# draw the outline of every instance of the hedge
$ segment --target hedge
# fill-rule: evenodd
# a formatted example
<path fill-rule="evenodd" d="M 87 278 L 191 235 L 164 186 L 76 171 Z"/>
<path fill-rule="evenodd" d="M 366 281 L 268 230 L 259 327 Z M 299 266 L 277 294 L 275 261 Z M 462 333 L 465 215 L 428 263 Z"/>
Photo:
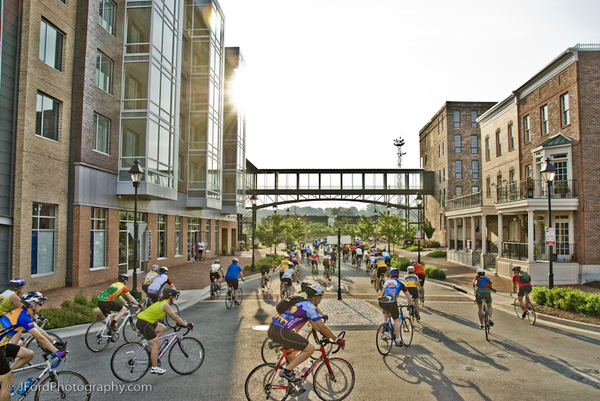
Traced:
<path fill-rule="evenodd" d="M 426 277 L 433 279 L 440 280 L 444 280 L 446 279 L 446 275 L 444 271 L 437 267 L 426 267 L 425 269 Z"/>
<path fill-rule="evenodd" d="M 440 258 L 446 258 L 447 254 L 447 252 L 445 251 L 434 251 L 427 254 L 427 257 Z"/>
<path fill-rule="evenodd" d="M 600 294 L 585 293 L 568 287 L 556 287 L 551 290 L 546 286 L 535 286 L 531 293 L 534 302 L 540 305 L 562 309 L 568 311 L 595 316 L 600 316 Z"/>

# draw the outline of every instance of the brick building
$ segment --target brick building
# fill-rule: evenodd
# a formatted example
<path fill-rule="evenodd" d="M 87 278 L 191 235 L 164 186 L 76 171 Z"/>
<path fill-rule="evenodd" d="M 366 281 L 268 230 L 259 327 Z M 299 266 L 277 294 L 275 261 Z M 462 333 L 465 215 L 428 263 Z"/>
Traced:
<path fill-rule="evenodd" d="M 4 154 L 0 181 L 10 189 L 1 196 L 0 233 L 12 246 L 1 251 L 15 250 L 0 268 L 1 285 L 13 277 L 21 277 L 40 290 L 68 285 L 79 286 L 94 281 L 102 281 L 133 271 L 133 239 L 127 228 L 133 221 L 134 189 L 128 173 L 137 158 L 145 173 L 139 189 L 138 219 L 142 224 L 141 270 L 154 263 L 170 267 L 193 259 L 198 241 L 206 243 L 205 256 L 229 253 L 238 246 L 245 195 L 245 118 L 227 92 L 245 64 L 239 48 L 224 49 L 224 16 L 217 1 L 203 0 L 172 2 L 127 2 L 123 0 L 78 1 L 36 0 L 25 2 L 3 1 L 3 67 L 8 61 L 15 67 L 1 70 L 4 102 L 1 116 L 8 122 L 0 135 L 14 135 L 13 143 L 2 142 L 0 151 Z"/>

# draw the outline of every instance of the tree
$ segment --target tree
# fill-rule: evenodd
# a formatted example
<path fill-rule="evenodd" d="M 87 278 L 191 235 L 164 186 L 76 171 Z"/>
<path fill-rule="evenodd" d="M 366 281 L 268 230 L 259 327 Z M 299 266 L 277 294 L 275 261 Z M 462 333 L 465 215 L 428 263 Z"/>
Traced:
<path fill-rule="evenodd" d="M 342 218 L 342 219 L 334 221 L 333 226 L 333 230 L 335 234 L 339 228 L 340 229 L 342 235 L 349 235 L 353 238 L 356 234 L 356 225 L 352 223 L 352 219 L 350 218 Z"/>
<path fill-rule="evenodd" d="M 432 240 L 431 239 L 433 235 L 436 230 L 432 225 L 430 221 L 426 220 L 421 224 L 422 229 L 428 240 Z"/>
<path fill-rule="evenodd" d="M 269 220 L 263 220 L 263 224 L 257 224 L 256 233 L 257 239 L 269 247 L 275 245 L 275 254 L 277 245 L 283 240 L 286 227 L 284 220 L 284 216 L 275 214 L 271 216 Z"/>
<path fill-rule="evenodd" d="M 356 228 L 357 234 L 364 240 L 374 236 L 375 224 L 372 220 L 370 216 L 361 216 Z"/>
<path fill-rule="evenodd" d="M 307 229 L 309 238 L 311 239 L 317 237 L 321 237 L 325 236 L 330 235 L 334 232 L 332 230 L 330 227 L 323 223 L 319 223 L 313 222 L 315 223 L 309 223 Z"/>
<path fill-rule="evenodd" d="M 286 223 L 287 223 L 287 227 L 288 233 L 289 238 L 300 241 L 301 238 L 304 237 L 307 232 L 307 225 L 305 220 L 300 218 L 297 216 L 293 216 L 288 219 Z"/>

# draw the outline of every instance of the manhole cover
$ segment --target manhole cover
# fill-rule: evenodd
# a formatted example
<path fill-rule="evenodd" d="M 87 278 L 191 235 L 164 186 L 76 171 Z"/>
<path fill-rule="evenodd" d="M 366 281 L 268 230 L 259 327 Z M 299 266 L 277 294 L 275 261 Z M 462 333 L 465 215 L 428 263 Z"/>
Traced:
<path fill-rule="evenodd" d="M 468 366 L 464 368 L 466 369 L 464 370 L 469 371 L 477 371 L 477 368 Z"/>
<path fill-rule="evenodd" d="M 499 358 L 506 358 L 509 356 L 505 354 L 497 354 L 496 356 Z"/>

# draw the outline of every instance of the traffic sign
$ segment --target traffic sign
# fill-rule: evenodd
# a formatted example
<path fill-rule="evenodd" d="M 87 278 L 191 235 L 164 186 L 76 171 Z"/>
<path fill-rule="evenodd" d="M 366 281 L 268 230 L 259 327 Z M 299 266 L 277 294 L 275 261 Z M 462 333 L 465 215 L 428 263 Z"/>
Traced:
<path fill-rule="evenodd" d="M 338 236 L 327 236 L 327 243 L 333 245 L 337 245 L 338 243 Z M 347 235 L 343 236 L 341 236 L 341 243 L 344 244 L 348 244 L 352 242 L 351 236 Z"/>
<path fill-rule="evenodd" d="M 421 240 L 422 238 L 421 230 L 417 230 L 416 233 L 416 237 L 414 237 L 418 240 Z"/>
<path fill-rule="evenodd" d="M 546 245 L 553 246 L 557 245 L 556 244 L 555 228 L 550 227 L 546 227 L 545 232 Z"/>

